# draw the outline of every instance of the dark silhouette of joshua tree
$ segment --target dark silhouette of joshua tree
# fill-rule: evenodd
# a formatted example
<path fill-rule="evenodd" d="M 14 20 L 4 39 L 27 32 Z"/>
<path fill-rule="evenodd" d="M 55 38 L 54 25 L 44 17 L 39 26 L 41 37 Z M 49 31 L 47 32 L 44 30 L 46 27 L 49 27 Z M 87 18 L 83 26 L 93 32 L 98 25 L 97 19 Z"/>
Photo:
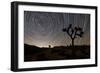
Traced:
<path fill-rule="evenodd" d="M 62 31 L 67 33 L 70 37 L 72 41 L 72 46 L 74 46 L 74 42 L 75 38 L 80 37 L 82 37 L 83 33 L 83 32 L 82 28 L 78 27 L 76 27 L 72 28 L 72 23 L 71 25 L 70 23 L 68 28 L 63 28 Z"/>
<path fill-rule="evenodd" d="M 49 46 L 50 49 L 51 47 L 51 45 L 47 45 Z"/>

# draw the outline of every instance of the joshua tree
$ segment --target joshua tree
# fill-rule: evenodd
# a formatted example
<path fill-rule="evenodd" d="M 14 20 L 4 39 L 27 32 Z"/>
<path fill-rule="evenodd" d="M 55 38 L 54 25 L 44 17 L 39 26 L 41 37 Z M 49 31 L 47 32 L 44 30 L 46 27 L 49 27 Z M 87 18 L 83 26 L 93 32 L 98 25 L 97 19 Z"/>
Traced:
<path fill-rule="evenodd" d="M 72 28 L 72 24 L 70 24 L 68 28 L 63 28 L 62 31 L 67 33 L 70 37 L 72 41 L 72 46 L 74 46 L 74 42 L 75 38 L 80 37 L 82 37 L 83 33 L 83 32 L 82 28 L 78 27 L 76 27 Z"/>

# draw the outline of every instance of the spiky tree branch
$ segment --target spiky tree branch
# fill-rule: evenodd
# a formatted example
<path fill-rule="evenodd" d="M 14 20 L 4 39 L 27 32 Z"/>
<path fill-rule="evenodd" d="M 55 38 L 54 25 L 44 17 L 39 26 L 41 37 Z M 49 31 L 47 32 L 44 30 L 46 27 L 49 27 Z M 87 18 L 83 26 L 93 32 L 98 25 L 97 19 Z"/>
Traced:
<path fill-rule="evenodd" d="M 74 39 L 78 37 L 82 37 L 83 33 L 83 32 L 82 28 L 78 27 L 76 27 L 72 28 L 72 24 L 70 24 L 68 28 L 63 28 L 63 32 L 66 32 L 70 37 L 72 41 L 72 46 L 74 46 Z"/>

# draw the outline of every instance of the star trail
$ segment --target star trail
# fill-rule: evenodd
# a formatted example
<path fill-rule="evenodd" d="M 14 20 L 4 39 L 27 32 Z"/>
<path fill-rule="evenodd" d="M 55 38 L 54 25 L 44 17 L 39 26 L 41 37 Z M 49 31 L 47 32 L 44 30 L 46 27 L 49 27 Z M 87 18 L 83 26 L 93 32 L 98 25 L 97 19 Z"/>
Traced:
<path fill-rule="evenodd" d="M 62 29 L 68 27 L 70 23 L 71 24 L 72 24 L 73 27 L 78 26 L 83 28 L 84 34 L 82 38 L 76 38 L 75 41 L 75 45 L 90 45 L 90 14 L 80 14 L 70 13 L 66 13 L 50 12 L 44 12 L 24 11 L 24 42 L 25 44 L 34 45 L 40 47 L 48 47 L 48 45 L 51 45 L 51 47 L 56 46 L 67 46 L 71 44 L 71 40 L 69 36 L 65 33 L 62 32 Z"/>

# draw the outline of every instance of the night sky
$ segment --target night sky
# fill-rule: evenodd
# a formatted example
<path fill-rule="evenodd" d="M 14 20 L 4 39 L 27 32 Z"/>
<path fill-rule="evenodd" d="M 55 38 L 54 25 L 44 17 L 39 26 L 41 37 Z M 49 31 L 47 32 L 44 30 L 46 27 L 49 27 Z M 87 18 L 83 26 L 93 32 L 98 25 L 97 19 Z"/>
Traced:
<path fill-rule="evenodd" d="M 63 32 L 62 29 L 64 28 L 66 28 L 70 25 L 68 24 L 72 24 L 73 27 L 78 26 L 83 28 L 84 33 L 82 38 L 79 37 L 75 39 L 75 45 L 90 45 L 90 14 L 83 14 L 67 13 L 61 13 L 45 12 L 40 12 L 28 11 L 24 11 L 24 42 L 25 44 L 34 45 L 40 47 L 48 47 L 48 45 L 51 45 L 51 47 L 56 46 L 67 46 L 71 44 L 71 40 L 67 33 Z"/>

